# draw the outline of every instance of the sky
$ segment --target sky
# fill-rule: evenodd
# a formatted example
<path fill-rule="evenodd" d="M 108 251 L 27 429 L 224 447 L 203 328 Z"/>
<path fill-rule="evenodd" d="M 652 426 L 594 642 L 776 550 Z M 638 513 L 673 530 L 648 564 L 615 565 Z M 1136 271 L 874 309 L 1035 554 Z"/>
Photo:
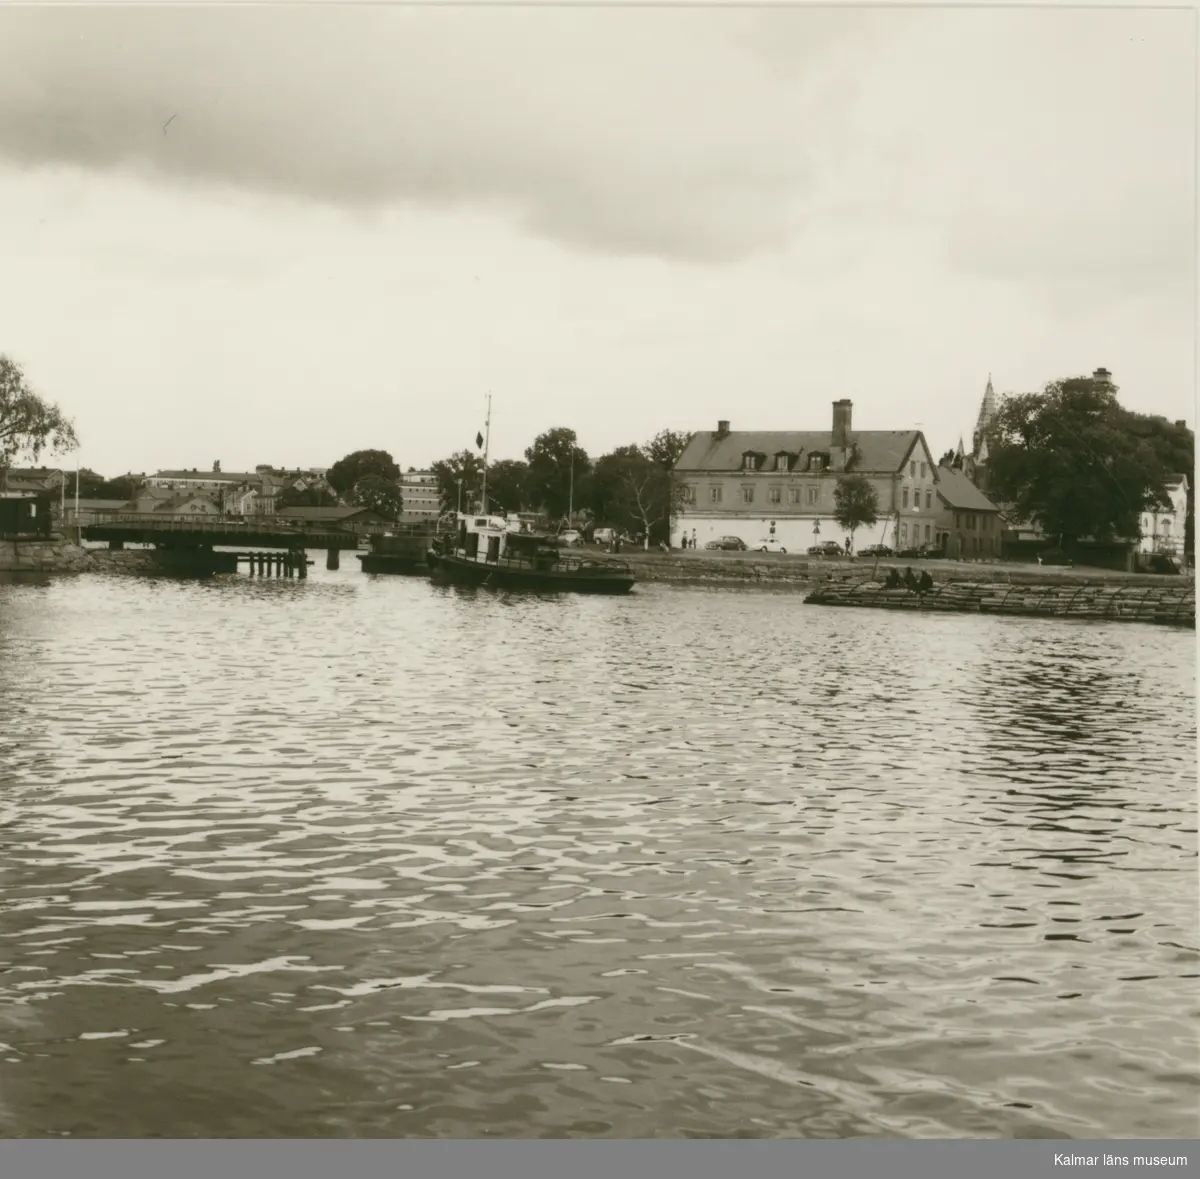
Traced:
<path fill-rule="evenodd" d="M 936 455 L 970 433 L 989 374 L 998 393 L 1034 391 L 1054 379 L 1110 368 L 1125 406 L 1194 423 L 1196 391 L 1196 15 L 1193 10 L 612 7 L 360 7 L 334 4 L 286 7 L 0 7 L 0 351 L 20 362 L 32 387 L 74 416 L 82 447 L 64 460 L 109 474 L 182 467 L 327 466 L 355 448 L 380 448 L 416 468 L 474 443 L 492 394 L 491 458 L 518 458 L 539 431 L 568 425 L 592 455 L 672 429 L 826 429 L 834 399 L 851 398 L 856 429 L 923 429 Z"/>

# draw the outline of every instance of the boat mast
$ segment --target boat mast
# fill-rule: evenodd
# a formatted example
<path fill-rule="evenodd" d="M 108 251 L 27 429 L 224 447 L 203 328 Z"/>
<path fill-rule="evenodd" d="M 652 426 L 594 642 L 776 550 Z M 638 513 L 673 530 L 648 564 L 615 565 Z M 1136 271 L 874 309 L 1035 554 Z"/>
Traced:
<path fill-rule="evenodd" d="M 485 427 L 485 437 L 483 461 L 483 472 L 482 491 L 481 514 L 486 516 L 488 511 L 487 500 L 487 484 L 488 454 L 490 438 L 491 396 L 489 391 L 487 415 Z"/>

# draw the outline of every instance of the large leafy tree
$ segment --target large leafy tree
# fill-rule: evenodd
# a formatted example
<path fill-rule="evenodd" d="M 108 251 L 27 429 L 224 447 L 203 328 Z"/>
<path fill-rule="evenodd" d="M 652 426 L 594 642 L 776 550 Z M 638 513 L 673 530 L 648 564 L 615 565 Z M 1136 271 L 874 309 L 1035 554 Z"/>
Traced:
<path fill-rule="evenodd" d="M 487 473 L 487 490 L 490 509 L 516 513 L 523 510 L 527 502 L 526 484 L 528 476 L 528 464 L 519 460 L 501 460 L 489 465 Z"/>
<path fill-rule="evenodd" d="M 877 491 L 869 479 L 862 475 L 853 474 L 839 478 L 834 489 L 834 518 L 839 525 L 851 534 L 852 545 L 854 534 L 859 527 L 874 525 L 878 519 L 879 507 Z"/>
<path fill-rule="evenodd" d="M 651 457 L 651 443 L 644 447 L 636 445 L 623 446 L 601 457 L 596 463 L 591 482 L 591 504 L 596 517 L 623 529 L 643 533 L 647 548 L 652 540 L 666 539 L 672 516 L 678 508 L 683 489 L 676 481 L 668 465 Z M 681 446 L 669 460 L 672 464 L 682 450 Z"/>
<path fill-rule="evenodd" d="M 403 507 L 402 485 L 379 474 L 368 474 L 359 479 L 351 490 L 350 495 L 351 501 L 356 505 L 369 508 L 388 519 L 395 520 L 399 518 Z"/>
<path fill-rule="evenodd" d="M 654 436 L 642 449 L 646 456 L 653 462 L 667 470 L 671 470 L 692 438 L 692 434 L 665 429 Z"/>
<path fill-rule="evenodd" d="M 401 470 L 389 452 L 379 450 L 366 449 L 352 452 L 334 464 L 327 474 L 328 482 L 338 494 L 347 497 L 361 480 L 369 476 L 380 477 L 399 486 L 401 475 Z"/>
<path fill-rule="evenodd" d="M 447 512 L 458 511 L 460 500 L 459 486 L 461 481 L 461 503 L 464 510 L 471 510 L 481 494 L 483 464 L 479 456 L 472 451 L 464 449 L 432 464 L 431 469 L 437 481 L 442 509 Z"/>
<path fill-rule="evenodd" d="M 1115 386 L 1086 376 L 1051 382 L 1040 392 L 1006 398 L 988 430 L 990 494 L 1010 504 L 1017 520 L 1033 520 L 1065 547 L 1085 535 L 1101 540 L 1137 537 L 1141 512 L 1166 503 L 1165 479 L 1168 474 L 1162 449 L 1149 438 L 1131 431 L 1132 416 L 1119 405 Z"/>
<path fill-rule="evenodd" d="M 578 446 L 575 430 L 559 427 L 540 434 L 525 452 L 528 468 L 526 486 L 529 501 L 541 507 L 552 517 L 564 517 L 570 504 L 582 506 L 588 499 L 588 480 L 592 464 L 587 452 Z"/>
<path fill-rule="evenodd" d="M 401 471 L 391 454 L 385 451 L 368 449 L 350 453 L 331 467 L 327 475 L 327 482 L 348 503 L 373 509 L 381 514 L 393 519 L 397 518 L 402 508 Z"/>
<path fill-rule="evenodd" d="M 35 462 L 43 452 L 62 453 L 77 448 L 78 442 L 73 423 L 65 416 L 59 407 L 36 394 L 27 381 L 20 365 L 6 355 L 0 354 L 0 483 L 18 456 L 26 456 Z"/>

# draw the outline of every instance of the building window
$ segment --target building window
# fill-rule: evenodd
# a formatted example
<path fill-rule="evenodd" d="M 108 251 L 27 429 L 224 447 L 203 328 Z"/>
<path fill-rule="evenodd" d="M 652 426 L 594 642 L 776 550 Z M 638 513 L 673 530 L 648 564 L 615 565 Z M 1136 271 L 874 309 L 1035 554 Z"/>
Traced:
<path fill-rule="evenodd" d="M 806 490 L 806 501 L 808 505 L 815 505 L 818 501 L 818 487 L 808 487 Z"/>
<path fill-rule="evenodd" d="M 955 522 L 955 529 L 961 529 L 962 526 L 961 521 L 961 514 L 956 511 L 954 516 Z"/>
<path fill-rule="evenodd" d="M 754 488 L 751 486 L 744 486 L 741 490 L 743 503 L 752 503 L 754 498 Z"/>
<path fill-rule="evenodd" d="M 925 498 L 925 504 L 926 510 L 932 510 L 932 490 L 927 488 Z"/>
<path fill-rule="evenodd" d="M 722 488 L 719 486 L 714 486 L 709 488 L 710 503 L 718 503 L 722 502 Z"/>
<path fill-rule="evenodd" d="M 927 543 L 931 540 L 931 525 L 927 523 L 924 527 L 924 538 Z"/>
<path fill-rule="evenodd" d="M 769 490 L 769 502 L 773 504 L 780 504 L 782 496 L 781 488 L 777 487 L 771 487 Z"/>
<path fill-rule="evenodd" d="M 908 526 L 906 521 L 900 524 L 900 535 L 902 543 L 906 543 L 908 535 Z"/>
<path fill-rule="evenodd" d="M 902 489 L 902 507 L 907 508 L 909 504 L 909 489 L 906 487 Z"/>
<path fill-rule="evenodd" d="M 696 500 L 696 488 L 692 485 L 685 485 L 683 491 L 683 498 L 685 503 L 690 504 L 695 504 Z"/>
<path fill-rule="evenodd" d="M 744 454 L 743 469 L 746 470 L 751 471 L 755 469 L 755 457 L 751 454 Z"/>
<path fill-rule="evenodd" d="M 776 456 L 776 470 L 786 472 L 788 469 L 788 456 L 780 454 Z"/>
<path fill-rule="evenodd" d="M 927 477 L 927 464 L 924 462 L 920 462 L 920 474 L 923 479 Z"/>
<path fill-rule="evenodd" d="M 910 477 L 915 478 L 917 471 L 917 465 L 916 461 L 910 461 Z"/>
<path fill-rule="evenodd" d="M 801 503 L 801 489 L 797 487 L 789 488 L 789 498 L 788 502 L 793 505 L 797 505 Z"/>
<path fill-rule="evenodd" d="M 819 471 L 823 469 L 823 458 L 819 455 L 814 455 L 810 457 L 809 468 L 812 471 Z"/>

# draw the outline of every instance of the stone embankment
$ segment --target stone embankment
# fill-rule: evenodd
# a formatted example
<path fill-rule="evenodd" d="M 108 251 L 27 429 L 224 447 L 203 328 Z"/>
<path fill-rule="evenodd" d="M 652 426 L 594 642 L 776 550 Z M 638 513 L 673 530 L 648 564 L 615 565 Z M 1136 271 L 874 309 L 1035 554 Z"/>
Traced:
<path fill-rule="evenodd" d="M 61 536 L 53 536 L 45 540 L 0 540 L 0 572 L 35 573 L 89 572 L 110 571 L 139 571 L 150 567 L 155 555 L 152 550 L 132 550 L 112 551 L 105 549 L 86 549 Z"/>
<path fill-rule="evenodd" d="M 1035 585 L 976 582 L 940 582 L 923 593 L 902 589 L 889 589 L 877 580 L 830 581 L 813 590 L 804 601 L 821 605 L 946 612 L 964 612 L 1073 619 L 1140 622 L 1195 628 L 1195 594 L 1193 582 L 1150 585 L 1083 582 Z"/>
<path fill-rule="evenodd" d="M 1179 587 L 1192 584 L 1190 579 L 1150 574 L 1132 574 L 1092 568 L 942 561 L 909 561 L 897 558 L 878 561 L 808 558 L 803 556 L 748 553 L 667 553 L 623 550 L 619 559 L 627 560 L 640 582 L 778 587 L 808 590 L 817 585 L 882 581 L 891 567 L 902 571 L 910 563 L 918 574 L 927 571 L 935 582 L 1022 585 L 1053 585 L 1110 584 Z"/>

